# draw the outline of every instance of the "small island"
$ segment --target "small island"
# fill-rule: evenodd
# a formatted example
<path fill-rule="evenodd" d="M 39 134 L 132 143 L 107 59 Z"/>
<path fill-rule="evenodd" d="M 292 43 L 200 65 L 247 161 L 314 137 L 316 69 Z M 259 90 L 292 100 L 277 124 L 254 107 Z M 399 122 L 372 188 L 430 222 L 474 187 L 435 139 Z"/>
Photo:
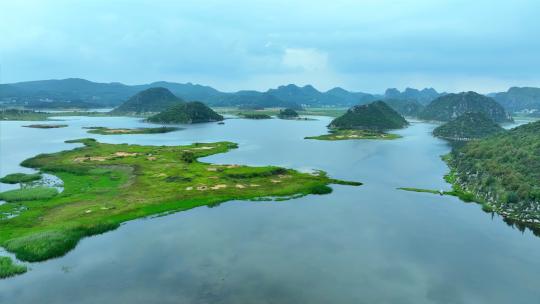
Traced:
<path fill-rule="evenodd" d="M 232 142 L 200 143 L 184 146 L 153 146 L 100 143 L 93 139 L 68 140 L 67 143 L 83 143 L 82 147 L 50 154 L 41 154 L 22 162 L 22 166 L 36 169 L 43 173 L 53 174 L 63 181 L 63 192 L 57 193 L 56 188 L 38 187 L 27 187 L 0 193 L 7 203 L 0 205 L 0 245 L 10 252 L 14 253 L 19 260 L 32 262 L 45 260 L 63 255 L 74 248 L 82 238 L 115 229 L 123 222 L 152 215 L 159 215 L 186 210 L 201 206 L 213 206 L 231 200 L 281 200 L 312 194 L 326 194 L 331 192 L 330 184 L 361 185 L 357 182 L 348 182 L 330 178 L 323 172 L 303 173 L 290 169 L 272 166 L 254 167 L 233 164 L 228 165 L 199 162 L 198 158 L 225 152 L 238 147 Z M 48 193 L 43 191 L 53 189 Z"/>
<path fill-rule="evenodd" d="M 176 96 L 166 88 L 158 87 L 154 87 L 139 92 L 110 112 L 111 115 L 144 115 L 148 113 L 158 113 L 174 105 L 185 103 L 182 99 Z"/>
<path fill-rule="evenodd" d="M 151 134 L 166 133 L 176 131 L 182 129 L 175 127 L 168 127 L 162 126 L 164 127 L 148 128 L 118 128 L 96 127 L 87 127 L 84 129 L 89 129 L 88 133 L 104 135 L 113 135 L 136 134 Z"/>
<path fill-rule="evenodd" d="M 46 129 L 59 128 L 63 128 L 69 126 L 66 124 L 32 124 L 30 125 L 26 125 L 22 127 L 33 128 Z"/>
<path fill-rule="evenodd" d="M 456 141 L 468 141 L 482 138 L 506 131 L 502 127 L 486 116 L 481 113 L 466 113 L 434 129 L 433 135 L 440 138 Z"/>
<path fill-rule="evenodd" d="M 299 117 L 298 113 L 294 109 L 288 108 L 280 110 L 280 111 L 277 116 L 281 119 L 296 119 Z"/>
<path fill-rule="evenodd" d="M 159 113 L 148 118 L 147 121 L 149 122 L 167 124 L 187 124 L 222 121 L 224 117 L 218 114 L 210 108 L 201 102 L 188 102 L 174 105 Z"/>
<path fill-rule="evenodd" d="M 362 139 L 384 139 L 389 140 L 394 139 L 401 138 L 401 136 L 396 134 L 392 134 L 367 130 L 363 130 L 345 129 L 344 130 L 338 129 L 330 130 L 328 134 L 321 135 L 317 136 L 309 136 L 304 138 L 307 139 L 328 140 L 332 141 L 337 140 Z"/>
<path fill-rule="evenodd" d="M 400 138 L 401 136 L 394 134 L 387 134 L 385 130 L 402 128 L 408 125 L 408 122 L 398 113 L 382 101 L 377 101 L 366 105 L 359 105 L 351 108 L 346 113 L 332 121 L 329 125 L 329 134 L 305 137 L 305 139 L 330 140 L 368 139 L 383 139 L 387 140 Z"/>

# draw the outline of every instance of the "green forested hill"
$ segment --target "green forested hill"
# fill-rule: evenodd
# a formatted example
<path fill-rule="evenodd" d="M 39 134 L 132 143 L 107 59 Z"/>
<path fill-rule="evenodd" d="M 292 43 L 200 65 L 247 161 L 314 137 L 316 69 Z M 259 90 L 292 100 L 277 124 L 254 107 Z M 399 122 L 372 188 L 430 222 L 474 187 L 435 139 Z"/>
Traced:
<path fill-rule="evenodd" d="M 218 114 L 201 102 L 188 102 L 174 105 L 163 111 L 155 115 L 148 118 L 148 122 L 163 123 L 181 123 L 186 124 L 207 122 L 223 120 L 223 116 Z"/>
<path fill-rule="evenodd" d="M 409 123 L 398 113 L 382 101 L 376 101 L 366 105 L 360 105 L 350 108 L 346 113 L 332 121 L 329 126 L 330 128 L 345 129 L 358 129 L 384 131 L 385 130 L 403 128 Z"/>
<path fill-rule="evenodd" d="M 474 92 L 465 92 L 457 94 L 448 94 L 434 100 L 420 113 L 419 118 L 427 120 L 444 121 L 449 121 L 456 118 L 461 115 L 468 112 L 473 112 L 482 113 L 496 122 L 505 122 L 512 121 L 512 119 L 500 104 L 491 98 Z"/>
<path fill-rule="evenodd" d="M 142 91 L 133 96 L 110 113 L 115 114 L 136 114 L 162 111 L 175 104 L 183 103 L 183 100 L 174 95 L 167 88 L 156 87 L 158 88 L 150 88 Z"/>
<path fill-rule="evenodd" d="M 488 118 L 482 113 L 466 113 L 434 129 L 433 134 L 438 137 L 454 140 L 472 140 L 481 138 L 504 131 L 504 129 L 492 120 Z"/>
<path fill-rule="evenodd" d="M 389 106 L 399 113 L 404 116 L 417 117 L 422 110 L 424 109 L 424 105 L 423 105 L 417 101 L 413 100 L 390 99 L 385 99 L 384 102 Z"/>
<path fill-rule="evenodd" d="M 506 132 L 476 141 L 472 141 L 460 148 L 454 150 L 448 159 L 448 163 L 452 170 L 453 182 L 485 201 L 488 206 L 509 219 L 523 223 L 528 223 L 540 228 L 540 120 L 510 130 Z"/>

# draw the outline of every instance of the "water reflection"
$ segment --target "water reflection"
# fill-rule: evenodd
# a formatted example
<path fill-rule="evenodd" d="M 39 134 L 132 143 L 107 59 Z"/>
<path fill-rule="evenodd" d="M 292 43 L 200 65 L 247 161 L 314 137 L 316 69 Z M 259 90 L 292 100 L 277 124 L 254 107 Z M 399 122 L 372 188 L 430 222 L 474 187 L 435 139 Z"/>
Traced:
<path fill-rule="evenodd" d="M 499 218 L 487 216 L 477 204 L 465 204 L 455 198 L 401 191 L 395 188 L 410 185 L 431 189 L 450 189 L 441 177 L 449 170 L 439 158 L 451 149 L 447 143 L 430 135 L 434 125 L 418 122 L 399 132 L 404 138 L 392 141 L 346 141 L 334 142 L 303 140 L 305 136 L 323 134 L 329 119 L 322 117 L 315 121 L 252 120 L 235 119 L 226 121 L 225 125 L 209 124 L 190 126 L 181 131 L 163 134 L 142 135 L 92 136 L 103 142 L 171 145 L 226 140 L 239 143 L 239 149 L 205 158 L 209 162 L 260 165 L 272 164 L 300 169 L 323 169 L 336 178 L 365 182 L 361 187 L 333 186 L 334 191 L 331 195 L 305 197 L 285 202 L 227 202 L 216 208 L 198 208 L 164 217 L 132 221 L 111 232 L 83 240 L 75 250 L 61 258 L 31 265 L 32 270 L 24 275 L 0 282 L 0 303 L 149 303 L 534 303 L 540 295 L 536 283 L 540 278 L 540 243 L 530 232 L 511 229 Z M 23 128 L 16 122 L 0 122 L 2 155 L 0 172 L 4 174 L 21 171 L 17 163 L 38 153 L 74 148 L 73 144 L 64 144 L 64 140 L 90 136 L 80 127 L 98 125 L 109 127 L 139 127 L 148 125 L 134 118 L 69 118 L 67 128 L 46 131 Z"/>

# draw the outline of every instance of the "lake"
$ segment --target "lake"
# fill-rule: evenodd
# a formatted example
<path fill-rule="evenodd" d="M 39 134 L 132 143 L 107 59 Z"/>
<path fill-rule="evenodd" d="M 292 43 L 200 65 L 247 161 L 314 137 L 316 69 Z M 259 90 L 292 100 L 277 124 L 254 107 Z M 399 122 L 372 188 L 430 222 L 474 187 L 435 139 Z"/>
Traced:
<path fill-rule="evenodd" d="M 21 161 L 34 155 L 74 148 L 78 145 L 63 143 L 68 139 L 91 137 L 107 143 L 132 143 L 154 145 L 174 145 L 227 140 L 239 143 L 239 149 L 202 159 L 212 163 L 284 166 L 304 171 L 321 168 L 334 178 L 364 182 L 364 186 L 356 187 L 332 185 L 333 193 L 321 196 L 313 195 L 281 202 L 257 202 L 231 201 L 212 208 L 203 207 L 162 217 L 130 221 L 114 231 L 82 240 L 76 248 L 63 257 L 39 263 L 28 264 L 31 270 L 26 274 L 0 281 L 0 303 L 341 303 L 536 303 L 540 297 L 540 240 L 527 231 L 522 232 L 505 224 L 500 217 L 485 213 L 475 204 L 467 204 L 454 197 L 402 191 L 396 187 L 412 187 L 432 189 L 451 189 L 442 176 L 449 170 L 439 157 L 449 152 L 449 144 L 430 135 L 434 124 L 414 122 L 407 128 L 396 132 L 404 137 L 391 141 L 358 140 L 346 141 L 303 140 L 305 136 L 324 134 L 330 118 L 320 117 L 313 121 L 227 119 L 224 126 L 215 123 L 184 126 L 185 130 L 162 134 L 123 135 L 109 136 L 89 134 L 81 127 L 100 126 L 115 128 L 151 126 L 134 118 L 90 117 L 63 117 L 69 127 L 56 129 L 23 128 L 28 122 L 0 122 L 0 175 L 33 171 L 17 166 Z M 2 191 L 14 186 L 0 184 Z"/>

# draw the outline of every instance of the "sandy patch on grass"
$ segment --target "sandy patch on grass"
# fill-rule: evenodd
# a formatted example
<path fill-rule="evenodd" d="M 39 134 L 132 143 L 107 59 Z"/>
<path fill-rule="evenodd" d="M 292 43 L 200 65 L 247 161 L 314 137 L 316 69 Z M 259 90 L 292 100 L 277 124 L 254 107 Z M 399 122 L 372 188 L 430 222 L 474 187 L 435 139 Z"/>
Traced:
<path fill-rule="evenodd" d="M 74 162 L 78 162 L 91 161 L 101 161 L 99 162 L 105 161 L 109 159 L 109 157 L 95 156 L 93 157 L 77 157 L 73 159 Z"/>
<path fill-rule="evenodd" d="M 115 151 L 114 156 L 123 157 L 135 156 L 139 154 L 138 153 L 134 153 L 124 152 L 118 151 L 120 152 L 116 152 Z"/>
<path fill-rule="evenodd" d="M 227 188 L 227 185 L 225 184 L 217 184 L 219 185 L 212 186 L 211 189 L 213 190 L 217 190 L 225 188 Z"/>
<path fill-rule="evenodd" d="M 103 132 L 107 133 L 111 133 L 113 134 L 122 133 L 129 133 L 133 131 L 130 129 L 108 129 Z"/>

